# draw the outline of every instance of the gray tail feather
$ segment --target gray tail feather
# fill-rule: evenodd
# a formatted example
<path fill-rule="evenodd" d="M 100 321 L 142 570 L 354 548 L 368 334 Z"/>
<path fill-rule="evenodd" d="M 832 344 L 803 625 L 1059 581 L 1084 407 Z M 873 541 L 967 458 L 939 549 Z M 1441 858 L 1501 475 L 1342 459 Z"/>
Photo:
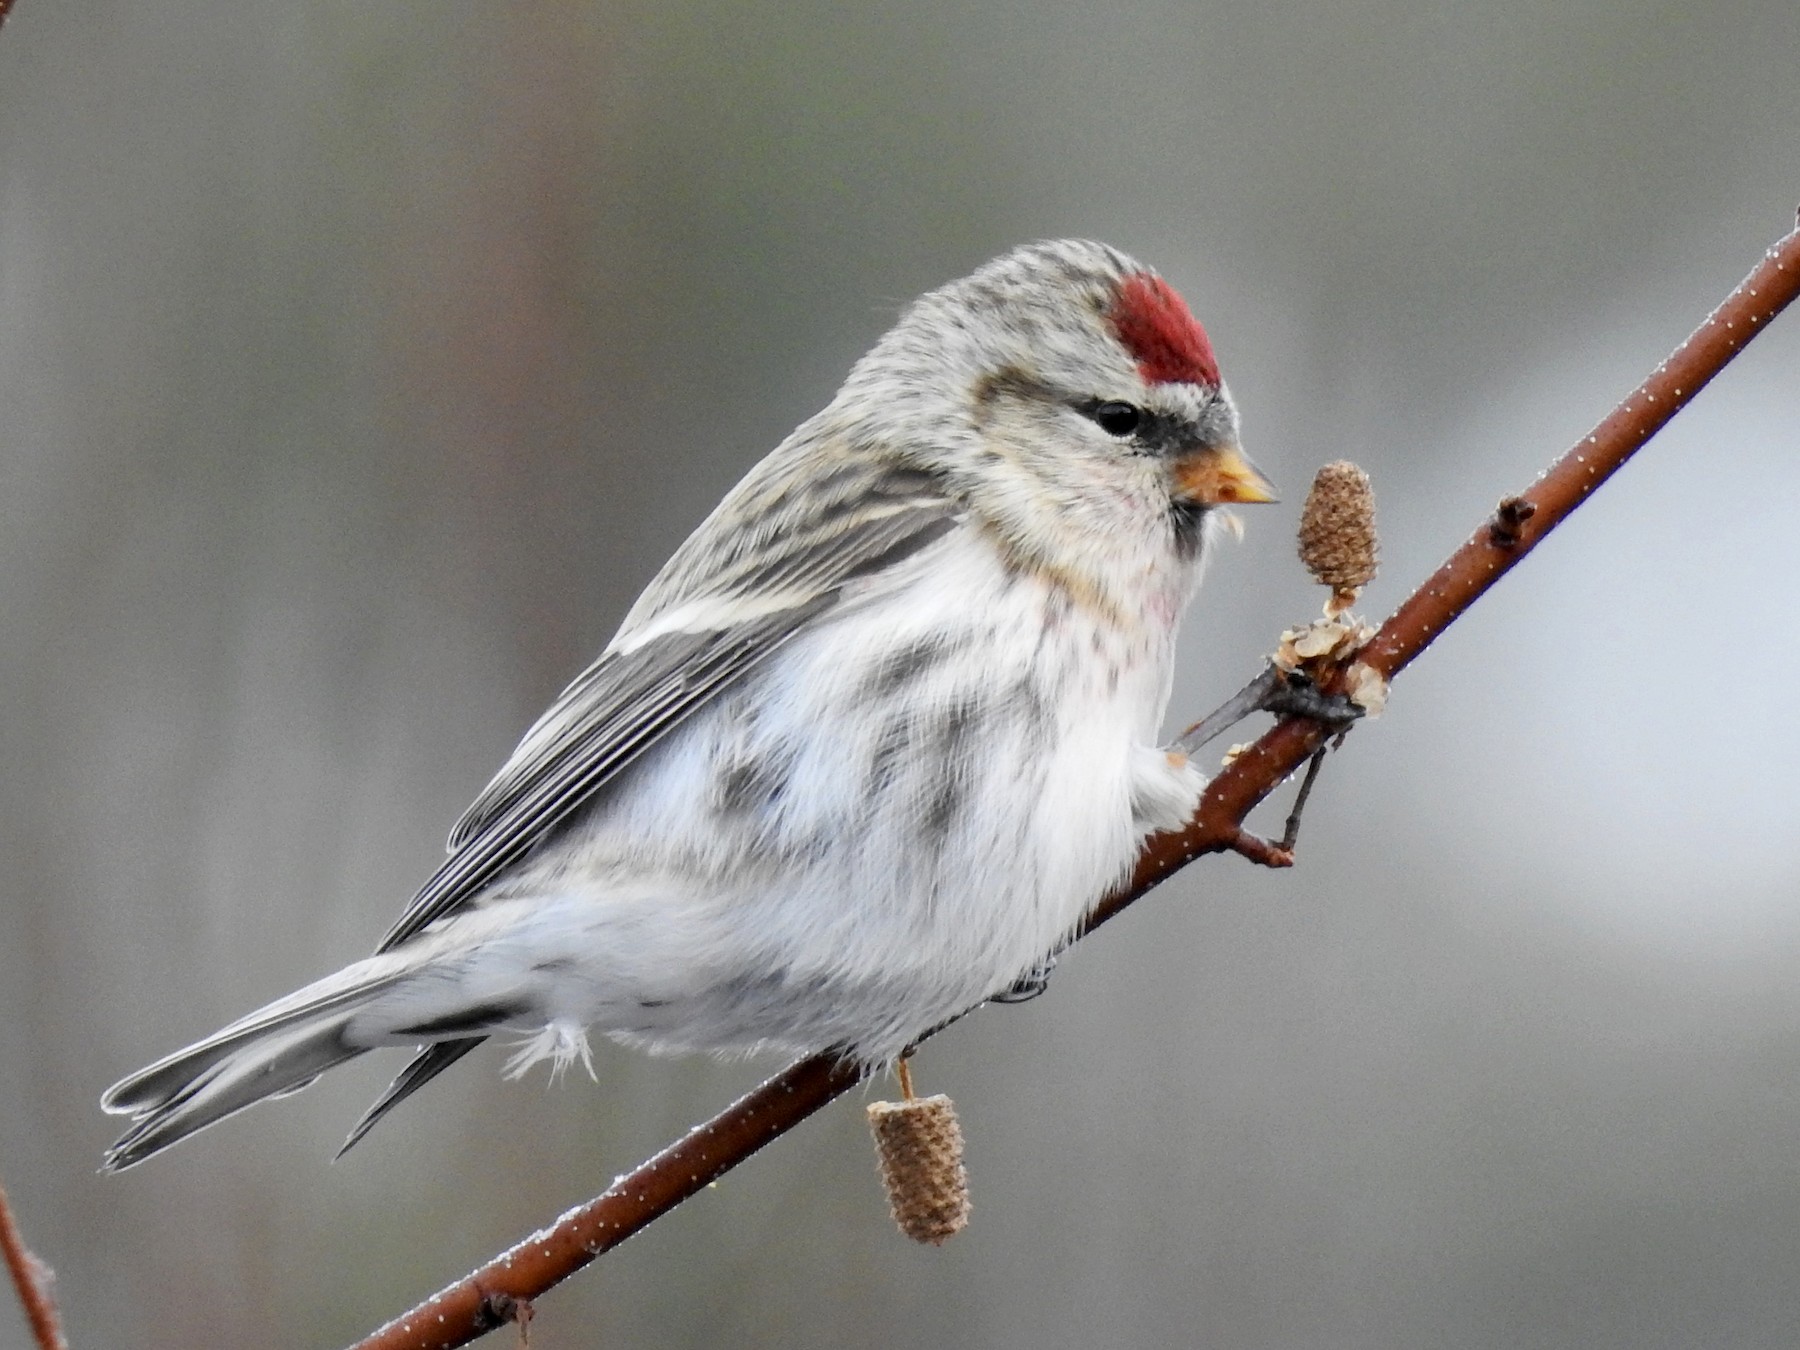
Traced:
<path fill-rule="evenodd" d="M 408 956 L 369 958 L 292 993 L 116 1083 L 100 1099 L 105 1111 L 133 1116 L 133 1125 L 104 1157 L 103 1172 L 128 1168 L 190 1135 L 261 1100 L 299 1090 L 324 1071 L 371 1048 L 371 1039 L 349 1037 L 348 1028 L 358 1013 L 408 975 L 416 963 Z"/>
<path fill-rule="evenodd" d="M 156 1062 L 113 1085 L 102 1095 L 101 1106 L 110 1113 L 142 1116 L 159 1109 L 192 1087 L 203 1074 L 246 1052 L 250 1048 L 298 1025 L 319 1025 L 333 1012 L 346 1016 L 395 981 L 391 971 L 370 979 L 355 980 L 356 966 L 238 1020 L 201 1041 Z"/>
<path fill-rule="evenodd" d="M 383 997 L 428 968 L 437 951 L 397 951 L 368 958 L 291 994 L 120 1081 L 105 1092 L 101 1105 L 110 1112 L 133 1116 L 133 1126 L 105 1154 L 102 1171 L 115 1172 L 136 1165 L 173 1144 L 261 1100 L 297 1091 L 331 1068 L 379 1045 L 422 1044 L 423 1048 L 358 1123 L 344 1147 L 346 1151 L 394 1107 L 482 1042 L 487 1032 L 537 1015 L 529 1000 L 515 997 L 456 1003 L 452 987 L 448 1006 L 418 1009 L 419 1017 L 396 1027 L 391 1005 L 385 1015 L 373 1016 Z"/>
<path fill-rule="evenodd" d="M 109 1090 L 102 1102 L 110 1110 L 133 1113 L 134 1125 L 105 1153 L 102 1172 L 118 1172 L 141 1162 L 177 1142 L 264 1099 L 301 1089 L 328 1069 L 366 1051 L 370 1046 L 351 1043 L 344 1034 L 355 1009 L 337 1008 L 320 1015 L 263 1027 L 248 1036 L 216 1037 L 146 1069 Z"/>
<path fill-rule="evenodd" d="M 358 1121 L 335 1156 L 341 1158 L 396 1106 L 483 1042 L 485 1037 L 475 1036 L 431 1044 L 422 1048 Z"/>

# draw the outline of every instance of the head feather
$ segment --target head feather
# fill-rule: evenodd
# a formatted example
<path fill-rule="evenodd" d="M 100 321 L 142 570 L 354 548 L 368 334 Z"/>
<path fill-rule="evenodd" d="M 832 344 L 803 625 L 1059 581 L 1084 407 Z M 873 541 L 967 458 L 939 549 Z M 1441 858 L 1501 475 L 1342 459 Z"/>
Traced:
<path fill-rule="evenodd" d="M 1151 272 L 1136 272 L 1123 279 L 1108 316 L 1117 336 L 1136 361 L 1141 375 L 1148 383 L 1189 383 L 1217 387 L 1222 379 L 1209 338 L 1180 295 L 1165 280 Z"/>

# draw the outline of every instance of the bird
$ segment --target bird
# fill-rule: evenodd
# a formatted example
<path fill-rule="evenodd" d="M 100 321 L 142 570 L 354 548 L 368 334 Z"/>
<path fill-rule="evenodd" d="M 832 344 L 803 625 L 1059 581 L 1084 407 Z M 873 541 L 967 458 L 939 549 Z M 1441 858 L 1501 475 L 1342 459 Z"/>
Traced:
<path fill-rule="evenodd" d="M 334 1066 L 381 1047 L 411 1048 L 414 1056 L 353 1129 L 343 1148 L 490 1036 L 515 1037 L 508 1073 L 591 1063 L 590 1033 L 657 1053 L 834 1052 L 870 1071 L 894 1064 L 920 1034 L 1040 971 L 1096 901 L 1127 874 L 1146 836 L 1188 820 L 1206 784 L 1196 766 L 1156 740 L 1170 691 L 1177 626 L 1233 504 L 1275 501 L 1274 488 L 1239 447 L 1239 417 L 1207 333 L 1169 281 L 1120 250 L 1090 240 L 1026 244 L 915 300 L 851 370 L 835 397 L 745 475 L 653 578 L 604 650 L 539 717 L 451 832 L 446 858 L 371 954 L 122 1079 L 102 1095 L 104 1110 L 132 1117 L 101 1169 L 119 1172 L 264 1099 L 294 1093 Z"/>

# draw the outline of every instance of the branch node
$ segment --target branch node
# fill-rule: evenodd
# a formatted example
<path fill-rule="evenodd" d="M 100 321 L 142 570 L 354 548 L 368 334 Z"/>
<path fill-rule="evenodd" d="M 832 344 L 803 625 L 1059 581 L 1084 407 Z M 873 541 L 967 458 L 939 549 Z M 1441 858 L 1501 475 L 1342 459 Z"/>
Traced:
<path fill-rule="evenodd" d="M 1489 539 L 1496 547 L 1515 548 L 1522 540 L 1521 527 L 1537 513 L 1536 504 L 1523 497 L 1511 496 L 1501 501 L 1489 523 Z"/>
<path fill-rule="evenodd" d="M 1294 866 L 1295 856 L 1293 852 L 1279 844 L 1239 828 L 1229 842 L 1228 847 L 1253 863 L 1272 868 L 1287 868 Z"/>
<path fill-rule="evenodd" d="M 482 1332 L 494 1329 L 512 1321 L 527 1322 L 531 1314 L 531 1306 L 529 1300 L 521 1300 L 503 1291 L 490 1291 L 483 1289 L 476 1319 Z"/>

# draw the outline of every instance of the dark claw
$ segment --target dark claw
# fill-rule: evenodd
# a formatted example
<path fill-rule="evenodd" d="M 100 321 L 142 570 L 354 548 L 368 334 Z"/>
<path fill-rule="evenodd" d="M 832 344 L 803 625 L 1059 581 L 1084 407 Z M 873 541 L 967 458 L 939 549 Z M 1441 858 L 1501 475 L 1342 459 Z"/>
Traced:
<path fill-rule="evenodd" d="M 1326 695 L 1322 693 L 1312 679 L 1302 672 L 1289 672 L 1278 682 L 1260 709 L 1282 717 L 1302 717 L 1316 721 L 1333 730 L 1345 728 L 1364 715 L 1365 710 L 1341 694 Z"/>
<path fill-rule="evenodd" d="M 1056 965 L 1056 956 L 1047 957 L 1020 978 L 1008 989 L 992 997 L 990 1001 L 999 1004 L 1015 1004 L 1027 1002 L 1038 997 L 1046 992 L 1050 975 Z"/>

